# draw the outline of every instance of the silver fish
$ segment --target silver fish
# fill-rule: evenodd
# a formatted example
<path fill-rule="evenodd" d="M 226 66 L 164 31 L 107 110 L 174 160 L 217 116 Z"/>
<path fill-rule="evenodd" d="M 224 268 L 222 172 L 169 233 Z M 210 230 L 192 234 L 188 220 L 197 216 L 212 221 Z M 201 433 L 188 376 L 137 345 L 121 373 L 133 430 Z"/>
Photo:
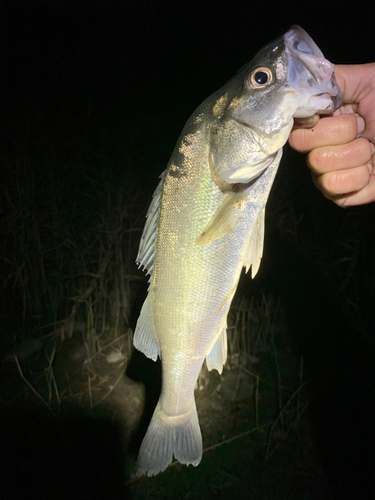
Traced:
<path fill-rule="evenodd" d="M 334 76 L 334 68 L 307 33 L 298 26 L 293 26 L 287 33 L 265 47 L 225 85 L 201 104 L 185 125 L 168 165 L 154 194 L 141 240 L 137 261 L 150 275 L 149 291 L 138 320 L 134 337 L 134 346 L 155 361 L 159 355 L 162 361 L 162 392 L 139 453 L 137 474 L 154 475 L 165 469 L 174 457 L 181 463 L 197 466 L 202 459 L 202 440 L 194 398 L 194 386 L 205 358 L 209 370 L 214 368 L 221 372 L 227 356 L 227 316 L 243 267 L 252 269 L 252 277 L 258 272 L 263 250 L 265 205 L 282 156 L 282 149 L 292 128 L 294 118 L 303 119 L 318 113 L 331 113 L 341 105 L 342 97 Z"/>

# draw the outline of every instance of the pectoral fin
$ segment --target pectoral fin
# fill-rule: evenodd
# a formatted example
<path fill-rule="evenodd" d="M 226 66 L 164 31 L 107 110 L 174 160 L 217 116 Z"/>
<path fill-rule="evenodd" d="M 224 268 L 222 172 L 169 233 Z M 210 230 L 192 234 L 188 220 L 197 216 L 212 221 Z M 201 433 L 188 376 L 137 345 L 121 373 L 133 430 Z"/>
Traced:
<path fill-rule="evenodd" d="M 198 237 L 195 242 L 196 245 L 201 246 L 208 244 L 221 238 L 233 230 L 246 205 L 246 199 L 247 195 L 243 193 L 229 193 L 225 198 L 203 231 Z"/>

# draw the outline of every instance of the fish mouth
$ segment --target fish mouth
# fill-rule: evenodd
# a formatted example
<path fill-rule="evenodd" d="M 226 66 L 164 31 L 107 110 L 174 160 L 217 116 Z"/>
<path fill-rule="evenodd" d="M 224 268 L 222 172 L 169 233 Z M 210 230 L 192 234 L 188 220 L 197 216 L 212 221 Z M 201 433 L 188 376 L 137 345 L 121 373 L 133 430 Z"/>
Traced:
<path fill-rule="evenodd" d="M 293 118 L 301 125 L 305 125 L 311 123 L 312 116 L 319 115 L 330 115 L 342 105 L 342 100 L 341 93 L 334 96 L 326 92 L 326 93 L 317 94 L 310 97 L 307 102 L 303 106 L 298 108 L 293 115 Z"/>
<path fill-rule="evenodd" d="M 296 111 L 295 118 L 304 118 L 317 113 L 322 114 L 327 114 L 331 113 L 340 107 L 343 101 L 342 95 L 334 74 L 334 65 L 326 59 L 319 48 L 305 30 L 298 26 L 292 26 L 290 30 L 284 34 L 284 42 L 286 51 L 288 58 L 288 75 L 287 77 L 288 85 L 304 95 L 307 99 L 306 105 Z M 310 111 L 315 107 L 315 112 Z"/>

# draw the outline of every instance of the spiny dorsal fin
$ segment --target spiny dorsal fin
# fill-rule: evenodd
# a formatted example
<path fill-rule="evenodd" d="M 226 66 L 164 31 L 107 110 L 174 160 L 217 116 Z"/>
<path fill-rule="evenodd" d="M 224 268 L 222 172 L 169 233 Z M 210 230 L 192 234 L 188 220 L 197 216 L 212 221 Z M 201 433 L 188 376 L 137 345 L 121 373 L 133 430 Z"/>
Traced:
<path fill-rule="evenodd" d="M 137 265 L 144 268 L 151 277 L 152 275 L 155 257 L 155 245 L 157 237 L 162 193 L 163 184 L 166 174 L 166 170 L 161 174 L 159 183 L 153 195 L 153 198 L 146 216 L 147 220 L 142 234 L 138 254 L 136 260 Z"/>

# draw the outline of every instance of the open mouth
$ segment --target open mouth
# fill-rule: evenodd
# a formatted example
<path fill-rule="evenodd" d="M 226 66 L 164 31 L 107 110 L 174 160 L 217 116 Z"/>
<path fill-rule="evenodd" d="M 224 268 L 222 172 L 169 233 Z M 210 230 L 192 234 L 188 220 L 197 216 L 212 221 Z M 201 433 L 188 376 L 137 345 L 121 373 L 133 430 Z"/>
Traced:
<path fill-rule="evenodd" d="M 334 75 L 334 65 L 325 58 L 320 50 L 308 34 L 301 28 L 297 26 L 293 26 L 284 36 L 285 44 L 288 55 L 288 81 L 292 88 L 303 90 L 306 95 L 310 94 L 316 102 L 315 108 L 319 109 L 318 114 L 328 114 L 337 109 L 342 105 L 342 96 Z M 320 90 L 320 94 L 314 93 Z M 300 118 L 297 113 L 297 118 Z"/>

